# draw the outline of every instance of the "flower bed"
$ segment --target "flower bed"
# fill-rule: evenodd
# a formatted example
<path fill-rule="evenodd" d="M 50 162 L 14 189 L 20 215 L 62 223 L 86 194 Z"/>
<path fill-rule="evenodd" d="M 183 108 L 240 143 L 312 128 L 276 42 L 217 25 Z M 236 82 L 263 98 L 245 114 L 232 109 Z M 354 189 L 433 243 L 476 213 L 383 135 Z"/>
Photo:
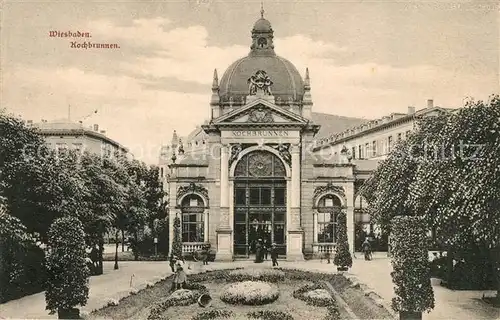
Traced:
<path fill-rule="evenodd" d="M 164 301 L 154 306 L 151 310 L 147 319 L 150 320 L 157 320 L 162 319 L 162 313 L 167 309 L 171 307 L 178 306 L 187 306 L 193 304 L 197 302 L 199 296 L 203 294 L 208 292 L 205 286 L 196 283 L 190 284 L 189 283 L 186 285 L 186 289 L 180 289 L 175 291 Z"/>
<path fill-rule="evenodd" d="M 244 281 L 242 282 L 232 283 L 223 288 L 223 292 L 220 298 L 223 301 L 230 304 L 257 305 L 262 305 L 274 302 L 279 296 L 279 292 L 277 288 L 265 282 L 259 281 Z"/>
<path fill-rule="evenodd" d="M 211 309 L 213 310 L 209 310 L 198 313 L 197 315 L 192 318 L 192 320 L 212 320 L 219 319 L 232 318 L 234 317 L 234 313 L 232 311 L 224 309 Z"/>
<path fill-rule="evenodd" d="M 251 280 L 254 281 L 258 280 L 259 281 L 270 282 L 274 283 L 284 281 L 285 279 L 285 274 L 282 270 L 268 269 L 240 269 L 229 272 L 227 280 L 233 282 L 238 282 Z"/>
<path fill-rule="evenodd" d="M 286 312 L 281 311 L 269 310 L 261 310 L 259 311 L 254 311 L 247 313 L 247 317 L 251 319 L 266 320 L 294 320 L 293 316 Z"/>
<path fill-rule="evenodd" d="M 253 305 L 237 304 L 228 304 L 222 300 L 221 296 L 226 295 L 224 288 L 238 283 L 228 283 L 229 274 L 236 269 L 211 271 L 188 275 L 188 283 L 185 289 L 198 293 L 196 294 L 178 292 L 173 296 L 178 298 L 174 299 L 165 294 L 171 291 L 173 277 L 169 277 L 151 287 L 140 291 L 135 294 L 120 300 L 117 306 L 104 307 L 85 316 L 86 320 L 101 319 L 145 319 L 154 320 L 165 319 L 188 320 L 205 320 L 218 319 L 222 320 L 237 319 L 291 319 L 285 313 L 298 320 L 305 319 L 333 320 L 353 318 L 353 312 L 356 319 L 386 319 L 392 317 L 385 308 L 379 306 L 358 287 L 352 285 L 352 282 L 342 275 L 310 272 L 298 270 L 279 269 L 285 274 L 284 280 L 277 285 L 267 283 L 267 285 L 279 289 L 279 299 L 275 299 L 273 303 L 264 304 L 259 307 Z M 309 285 L 307 290 L 301 293 L 310 300 L 325 293 L 319 289 L 332 290 L 324 281 L 328 282 L 343 300 L 354 309 L 348 312 L 344 305 L 335 303 L 329 306 L 316 306 L 312 303 L 295 297 L 299 293 L 297 289 Z M 196 302 L 202 293 L 210 295 L 212 299 L 208 308 L 202 307 Z M 247 271 L 246 274 L 257 274 L 252 271 Z"/>
<path fill-rule="evenodd" d="M 293 296 L 296 298 L 306 302 L 308 304 L 321 307 L 325 307 L 330 306 L 335 304 L 335 301 L 331 295 L 322 285 L 318 283 L 309 284 L 302 287 L 294 291 Z"/>

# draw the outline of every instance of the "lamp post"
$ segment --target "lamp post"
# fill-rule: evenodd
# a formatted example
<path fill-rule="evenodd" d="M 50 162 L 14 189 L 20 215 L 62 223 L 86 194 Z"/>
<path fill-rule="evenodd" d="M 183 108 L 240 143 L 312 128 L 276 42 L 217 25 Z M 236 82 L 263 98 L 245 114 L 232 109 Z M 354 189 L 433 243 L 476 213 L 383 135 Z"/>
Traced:
<path fill-rule="evenodd" d="M 158 226 L 159 220 L 156 218 L 153 222 L 154 232 L 155 236 L 154 238 L 154 242 L 155 256 L 159 255 L 158 254 Z"/>

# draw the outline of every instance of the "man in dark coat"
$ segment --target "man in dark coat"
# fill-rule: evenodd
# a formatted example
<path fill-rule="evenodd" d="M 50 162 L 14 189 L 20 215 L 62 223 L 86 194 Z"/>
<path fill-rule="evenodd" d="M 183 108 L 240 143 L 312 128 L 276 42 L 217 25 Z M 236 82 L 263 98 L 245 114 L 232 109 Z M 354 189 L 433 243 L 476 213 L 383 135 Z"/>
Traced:
<path fill-rule="evenodd" d="M 278 266 L 278 260 L 277 262 L 278 255 L 275 242 L 273 243 L 271 247 L 270 255 L 271 255 L 272 262 L 272 266 Z"/>
<path fill-rule="evenodd" d="M 371 245 L 367 237 L 362 244 L 361 247 L 363 251 L 365 256 L 365 260 L 371 260 L 372 258 L 371 249 Z"/>

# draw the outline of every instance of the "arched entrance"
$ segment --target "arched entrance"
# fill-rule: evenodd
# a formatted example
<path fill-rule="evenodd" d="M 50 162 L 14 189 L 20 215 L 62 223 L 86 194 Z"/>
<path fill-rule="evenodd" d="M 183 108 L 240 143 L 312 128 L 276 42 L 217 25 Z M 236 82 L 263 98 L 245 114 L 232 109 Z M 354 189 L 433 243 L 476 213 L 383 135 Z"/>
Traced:
<path fill-rule="evenodd" d="M 234 217 L 233 221 L 234 239 L 234 256 L 239 257 L 247 257 L 255 252 L 255 245 L 258 240 L 267 241 L 269 245 L 275 242 L 279 254 L 286 255 L 286 218 L 287 210 L 286 169 L 280 158 L 271 152 L 263 150 L 257 150 L 244 155 L 236 165 L 234 172 Z"/>

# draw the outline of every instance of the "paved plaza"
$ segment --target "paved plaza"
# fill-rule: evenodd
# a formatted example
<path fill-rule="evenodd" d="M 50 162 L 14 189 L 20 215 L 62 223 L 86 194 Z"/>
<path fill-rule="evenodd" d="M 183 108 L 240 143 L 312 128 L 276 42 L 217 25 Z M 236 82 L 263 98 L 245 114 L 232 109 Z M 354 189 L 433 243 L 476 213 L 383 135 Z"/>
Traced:
<path fill-rule="evenodd" d="M 143 289 L 147 283 L 153 283 L 171 274 L 168 262 L 120 262 L 120 270 L 113 270 L 113 262 L 105 263 L 104 275 L 90 278 L 90 295 L 88 303 L 81 311 L 88 312 L 103 307 L 112 299 L 118 300 L 128 295 L 131 289 Z M 454 291 L 435 285 L 434 290 L 436 301 L 436 307 L 430 314 L 424 314 L 424 319 L 500 319 L 500 310 L 487 305 L 480 300 L 482 294 L 494 295 L 494 291 Z M 357 254 L 353 267 L 346 275 L 357 278 L 361 284 L 365 284 L 385 300 L 385 305 L 389 305 L 393 294 L 393 288 L 390 276 L 390 261 L 385 254 L 375 254 L 373 261 L 364 261 L 361 254 Z M 57 319 L 56 315 L 49 315 L 45 308 L 45 298 L 44 293 L 39 293 L 0 305 L 0 317 L 15 319 Z M 237 261 L 233 262 L 217 262 L 204 266 L 197 262 L 188 263 L 191 267 L 190 273 L 196 273 L 202 270 L 226 269 L 240 267 L 271 267 L 271 262 L 260 264 L 254 264 L 250 261 Z M 280 261 L 280 267 L 325 272 L 336 272 L 335 266 L 324 261 L 315 260 L 300 262 L 290 262 Z"/>

